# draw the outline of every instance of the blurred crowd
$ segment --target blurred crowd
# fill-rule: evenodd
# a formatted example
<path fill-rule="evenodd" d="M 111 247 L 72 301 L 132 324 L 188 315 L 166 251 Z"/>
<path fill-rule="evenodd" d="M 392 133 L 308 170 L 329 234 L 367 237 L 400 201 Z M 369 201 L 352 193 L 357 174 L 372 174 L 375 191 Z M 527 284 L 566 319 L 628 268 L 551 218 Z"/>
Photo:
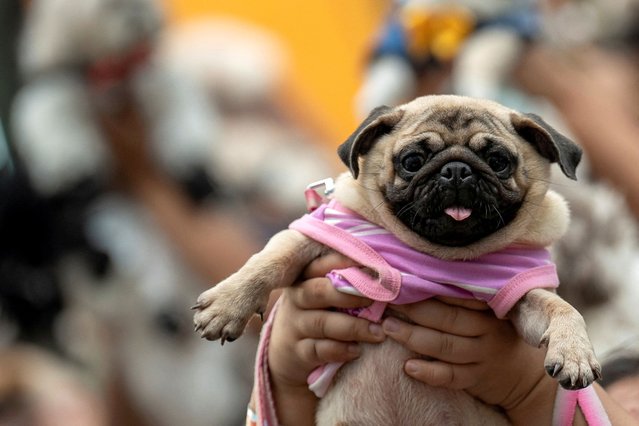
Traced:
<path fill-rule="evenodd" d="M 251 385 L 258 323 L 241 340 L 224 346 L 200 340 L 192 328 L 190 307 L 201 291 L 233 272 L 274 233 L 305 212 L 303 192 L 306 184 L 338 173 L 331 142 L 302 122 L 282 94 L 288 51 L 268 31 L 236 20 L 211 18 L 190 25 L 168 26 L 160 0 L 7 0 L 0 4 L 0 61 L 0 361 L 0 425 L 243 425 Z M 496 0 L 484 1 L 388 0 L 385 18 L 370 36 L 370 48 L 362 53 L 361 87 L 353 96 L 353 115 L 362 117 L 375 106 L 396 104 L 423 94 L 449 93 L 490 98 L 519 110 L 537 113 L 584 147 L 585 157 L 577 183 L 556 176 L 552 187 L 567 197 L 574 217 L 569 233 L 554 250 L 561 277 L 560 293 L 584 314 L 596 351 L 622 379 L 639 375 L 639 319 L 635 307 L 639 300 L 639 49 L 639 2 L 635 0 Z"/>

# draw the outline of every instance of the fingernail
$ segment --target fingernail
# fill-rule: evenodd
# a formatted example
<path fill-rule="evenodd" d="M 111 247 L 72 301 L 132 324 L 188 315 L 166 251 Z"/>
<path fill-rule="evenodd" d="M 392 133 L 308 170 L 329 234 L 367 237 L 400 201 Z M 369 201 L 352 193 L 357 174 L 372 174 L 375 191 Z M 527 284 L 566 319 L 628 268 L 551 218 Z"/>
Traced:
<path fill-rule="evenodd" d="M 370 323 L 369 326 L 369 332 L 376 337 L 380 338 L 385 336 L 384 330 L 383 330 L 382 326 L 376 323 Z"/>
<path fill-rule="evenodd" d="M 392 333 L 395 333 L 399 331 L 400 327 L 399 321 L 391 317 L 387 318 L 386 318 L 382 324 L 383 328 L 384 331 Z"/>
<path fill-rule="evenodd" d="M 405 363 L 405 369 L 406 373 L 410 375 L 414 375 L 417 374 L 419 369 L 417 363 L 414 361 L 410 360 Z"/>

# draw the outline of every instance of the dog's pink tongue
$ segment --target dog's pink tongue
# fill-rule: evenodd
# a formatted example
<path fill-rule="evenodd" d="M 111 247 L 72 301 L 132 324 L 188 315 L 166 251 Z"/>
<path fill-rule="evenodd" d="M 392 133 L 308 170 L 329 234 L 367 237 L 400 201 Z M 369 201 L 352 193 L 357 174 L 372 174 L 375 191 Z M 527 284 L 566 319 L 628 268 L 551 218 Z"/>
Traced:
<path fill-rule="evenodd" d="M 451 216 L 454 220 L 458 221 L 462 221 L 469 217 L 473 211 L 470 209 L 459 207 L 450 207 L 444 210 L 447 215 Z"/>

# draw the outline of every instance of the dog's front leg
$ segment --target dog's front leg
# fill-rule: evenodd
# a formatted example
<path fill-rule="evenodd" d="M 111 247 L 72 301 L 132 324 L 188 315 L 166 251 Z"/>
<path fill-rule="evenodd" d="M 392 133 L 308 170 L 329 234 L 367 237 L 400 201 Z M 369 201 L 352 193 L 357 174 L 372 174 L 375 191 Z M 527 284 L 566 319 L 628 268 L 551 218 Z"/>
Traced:
<path fill-rule="evenodd" d="M 588 386 L 595 380 L 601 378 L 601 368 L 595 356 L 593 348 L 587 334 L 585 322 L 577 310 L 553 292 L 540 289 L 535 289 L 526 294 L 517 304 L 509 314 L 511 320 L 524 339 L 530 344 L 536 346 L 547 345 L 547 353 L 545 359 L 545 369 L 551 376 L 556 378 L 565 389 L 578 389 Z"/>
<path fill-rule="evenodd" d="M 294 230 L 284 230 L 273 236 L 263 250 L 251 257 L 241 269 L 210 289 L 200 295 L 195 306 L 194 324 L 196 329 L 204 337 L 210 340 L 232 341 L 240 337 L 251 316 L 256 313 L 261 314 L 265 312 L 270 292 L 275 288 L 291 286 L 305 266 L 322 253 L 324 246 Z"/>

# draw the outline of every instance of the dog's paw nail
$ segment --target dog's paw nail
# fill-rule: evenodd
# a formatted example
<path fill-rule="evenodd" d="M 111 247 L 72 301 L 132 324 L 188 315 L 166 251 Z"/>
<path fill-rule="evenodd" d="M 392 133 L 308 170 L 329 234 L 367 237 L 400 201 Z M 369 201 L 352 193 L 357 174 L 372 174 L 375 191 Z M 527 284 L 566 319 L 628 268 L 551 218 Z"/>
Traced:
<path fill-rule="evenodd" d="M 199 302 L 189 308 L 192 310 L 199 310 L 202 306 Z"/>
<path fill-rule="evenodd" d="M 575 390 L 578 388 L 575 386 L 575 382 L 574 380 L 570 378 L 565 378 L 567 379 L 562 380 L 559 382 L 561 386 L 565 389 L 570 390 Z"/>
<path fill-rule="evenodd" d="M 228 334 L 226 333 L 221 336 L 221 345 L 223 345 L 227 342 L 232 342 L 236 340 L 237 338 L 238 337 L 231 336 Z"/>
<path fill-rule="evenodd" d="M 264 312 L 260 311 L 259 313 L 258 311 L 258 314 L 260 318 L 261 321 L 264 322 Z"/>
<path fill-rule="evenodd" d="M 561 364 L 557 363 L 557 364 L 546 366 L 546 370 L 548 374 L 552 377 L 556 377 L 558 373 L 562 370 L 563 366 Z"/>
<path fill-rule="evenodd" d="M 538 345 L 538 348 L 545 347 L 547 347 L 549 342 L 549 338 L 547 335 L 543 335 Z"/>
<path fill-rule="evenodd" d="M 601 380 L 603 378 L 602 374 L 601 367 L 598 367 L 594 369 L 594 373 L 595 381 Z"/>

